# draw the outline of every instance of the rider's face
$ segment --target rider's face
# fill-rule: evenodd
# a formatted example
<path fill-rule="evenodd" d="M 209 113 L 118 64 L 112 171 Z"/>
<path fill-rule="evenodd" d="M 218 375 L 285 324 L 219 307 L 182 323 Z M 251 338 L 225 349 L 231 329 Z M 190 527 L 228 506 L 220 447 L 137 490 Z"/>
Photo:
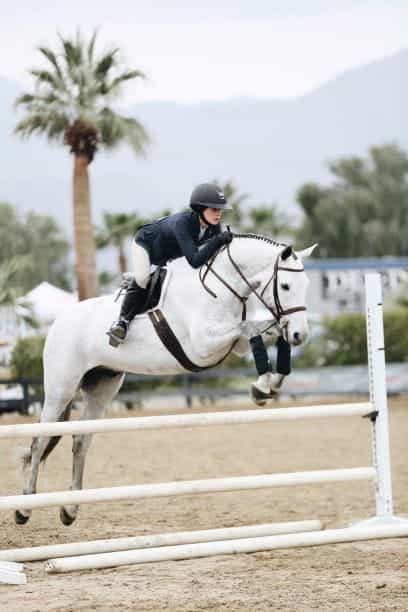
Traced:
<path fill-rule="evenodd" d="M 221 220 L 222 214 L 222 210 L 221 210 L 217 208 L 213 208 L 207 207 L 203 212 L 203 216 L 207 224 L 211 225 L 215 225 L 219 223 Z"/>

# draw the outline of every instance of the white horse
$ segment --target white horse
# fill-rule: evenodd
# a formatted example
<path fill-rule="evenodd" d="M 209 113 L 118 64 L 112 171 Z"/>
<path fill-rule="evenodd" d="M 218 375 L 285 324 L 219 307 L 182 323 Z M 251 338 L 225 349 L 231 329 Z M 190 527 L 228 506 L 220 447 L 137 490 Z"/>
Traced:
<path fill-rule="evenodd" d="M 305 302 L 308 281 L 304 272 L 302 258 L 310 255 L 314 246 L 299 253 L 262 236 L 237 234 L 228 248 L 221 249 L 210 264 L 202 267 L 199 275 L 183 258 L 170 263 L 158 306 L 165 316 L 189 359 L 199 367 L 212 367 L 232 350 L 241 355 L 248 351 L 248 339 L 275 323 L 275 331 L 295 346 L 305 341 L 308 333 Z M 44 383 L 45 399 L 40 422 L 60 421 L 69 419 L 71 403 L 78 390 L 82 391 L 84 401 L 81 419 L 99 418 L 120 389 L 126 372 L 152 374 L 174 374 L 186 371 L 160 340 L 147 313 L 139 314 L 132 323 L 125 342 L 117 348 L 109 346 L 106 331 L 117 316 L 120 307 L 112 295 L 82 301 L 62 314 L 55 320 L 48 334 L 44 351 Z M 24 455 L 25 480 L 23 493 L 35 493 L 40 462 L 46 458 L 58 442 L 58 437 L 35 437 Z M 92 435 L 74 435 L 73 440 L 73 472 L 71 490 L 81 489 L 86 455 Z M 60 518 L 67 526 L 75 520 L 79 506 L 68 506 L 60 508 Z M 271 373 L 258 377 L 255 385 L 266 393 L 271 388 Z M 24 524 L 30 518 L 31 510 L 17 510 L 14 517 L 18 524 Z M 259 304 L 265 311 L 265 320 L 254 320 L 253 313 Z M 243 321 L 244 308 L 247 316 Z"/>

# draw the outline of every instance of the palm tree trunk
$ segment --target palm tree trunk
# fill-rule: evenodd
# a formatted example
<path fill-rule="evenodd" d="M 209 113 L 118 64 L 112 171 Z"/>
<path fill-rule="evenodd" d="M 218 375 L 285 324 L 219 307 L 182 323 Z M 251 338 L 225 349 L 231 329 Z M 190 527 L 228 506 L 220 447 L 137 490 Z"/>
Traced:
<path fill-rule="evenodd" d="M 127 270 L 127 263 L 124 248 L 123 240 L 120 240 L 119 245 L 119 267 L 121 275 L 123 275 Z"/>
<path fill-rule="evenodd" d="M 95 247 L 91 216 L 89 183 L 88 170 L 89 160 L 87 156 L 83 155 L 74 155 L 73 183 L 73 213 L 74 235 L 78 299 L 83 300 L 97 295 L 97 287 Z"/>

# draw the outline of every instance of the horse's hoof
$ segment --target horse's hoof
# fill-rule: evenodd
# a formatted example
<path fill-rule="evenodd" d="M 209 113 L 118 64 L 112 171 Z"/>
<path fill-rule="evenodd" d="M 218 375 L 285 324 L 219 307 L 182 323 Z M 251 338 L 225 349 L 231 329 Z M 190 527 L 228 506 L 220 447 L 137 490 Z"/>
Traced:
<path fill-rule="evenodd" d="M 31 516 L 22 514 L 20 511 L 16 510 L 14 514 L 15 522 L 18 525 L 24 525 L 29 519 L 30 517 Z"/>
<path fill-rule="evenodd" d="M 253 402 L 258 406 L 263 406 L 267 404 L 267 400 L 275 398 L 277 396 L 277 392 L 272 390 L 270 393 L 266 393 L 258 388 L 255 384 L 251 385 L 250 395 Z"/>
<path fill-rule="evenodd" d="M 64 507 L 60 507 L 60 519 L 63 524 L 67 526 L 69 526 L 74 522 L 76 517 L 71 515 L 66 511 Z"/>

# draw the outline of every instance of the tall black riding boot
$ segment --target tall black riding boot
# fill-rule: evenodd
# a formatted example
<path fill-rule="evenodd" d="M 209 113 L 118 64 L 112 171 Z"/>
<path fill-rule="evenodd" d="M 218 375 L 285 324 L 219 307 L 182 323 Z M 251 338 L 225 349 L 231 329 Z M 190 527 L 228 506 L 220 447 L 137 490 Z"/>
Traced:
<path fill-rule="evenodd" d="M 133 278 L 130 284 L 123 299 L 119 316 L 119 320 L 113 323 L 107 334 L 109 337 L 109 341 L 110 345 L 116 347 L 125 340 L 130 323 L 136 315 L 144 311 L 148 290 L 139 286 Z"/>

